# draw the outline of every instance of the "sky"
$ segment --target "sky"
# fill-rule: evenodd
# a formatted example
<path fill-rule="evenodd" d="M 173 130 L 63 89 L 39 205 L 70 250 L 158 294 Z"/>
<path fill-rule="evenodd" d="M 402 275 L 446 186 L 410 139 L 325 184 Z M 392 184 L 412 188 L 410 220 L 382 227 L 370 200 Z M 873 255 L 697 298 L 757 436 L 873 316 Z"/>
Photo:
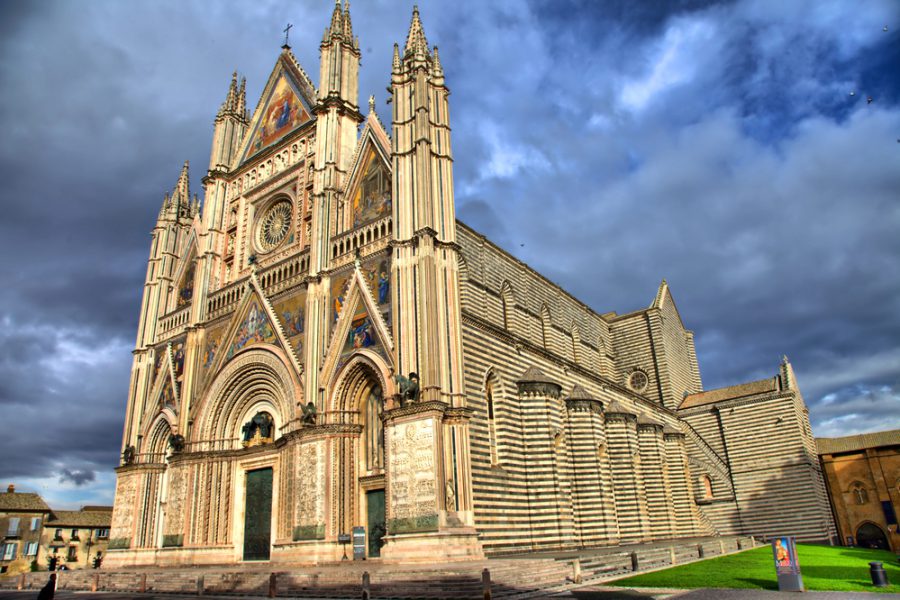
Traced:
<path fill-rule="evenodd" d="M 421 0 L 420 9 L 428 42 L 439 47 L 449 89 L 458 217 L 598 311 L 623 313 L 650 305 L 661 279 L 667 279 L 686 326 L 693 330 L 705 389 L 774 376 L 783 354 L 791 358 L 817 437 L 900 428 L 900 71 L 900 4 L 893 0 L 590 1 L 586 0 Z M 213 119 L 235 70 L 247 78 L 248 104 L 254 107 L 277 58 L 289 22 L 293 51 L 314 82 L 318 80 L 318 45 L 334 5 L 330 1 L 74 0 L 0 2 L 0 276 L 0 408 L 5 431 L 0 438 L 0 483 L 39 493 L 56 509 L 112 502 L 150 232 L 165 193 L 172 190 L 184 160 L 190 160 L 192 191 L 199 193 L 209 158 Z M 391 121 L 387 95 L 393 43 L 405 41 L 413 5 L 408 1 L 357 0 L 350 9 L 362 52 L 360 107 L 374 93 L 383 122 Z"/>

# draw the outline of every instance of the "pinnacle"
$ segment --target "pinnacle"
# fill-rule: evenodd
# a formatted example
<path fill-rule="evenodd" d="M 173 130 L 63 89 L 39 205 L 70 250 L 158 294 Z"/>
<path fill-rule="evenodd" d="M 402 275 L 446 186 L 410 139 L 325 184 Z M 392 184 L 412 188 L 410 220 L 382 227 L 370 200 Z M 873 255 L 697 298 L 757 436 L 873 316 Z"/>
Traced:
<path fill-rule="evenodd" d="M 428 56 L 428 43 L 424 33 L 423 27 L 420 19 L 418 6 L 414 4 L 412 19 L 406 43 L 405 49 L 406 53 L 420 54 L 424 56 Z"/>

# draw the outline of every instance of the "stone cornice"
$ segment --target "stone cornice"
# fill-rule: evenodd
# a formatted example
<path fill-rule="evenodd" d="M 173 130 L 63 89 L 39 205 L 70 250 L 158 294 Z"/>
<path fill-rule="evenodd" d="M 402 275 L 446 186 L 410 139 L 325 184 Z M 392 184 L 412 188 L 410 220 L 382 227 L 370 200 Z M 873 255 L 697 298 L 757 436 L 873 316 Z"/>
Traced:
<path fill-rule="evenodd" d="M 382 418 L 385 424 L 395 421 L 404 417 L 430 414 L 436 416 L 443 416 L 445 412 L 449 409 L 449 405 L 440 401 L 429 401 L 427 402 L 413 402 L 403 407 L 385 411 Z"/>
<path fill-rule="evenodd" d="M 565 400 L 566 407 L 569 412 L 591 412 L 599 415 L 603 413 L 602 401 L 595 399 L 575 399 L 569 398 Z"/>
<path fill-rule="evenodd" d="M 463 322 L 503 340 L 517 348 L 523 348 L 547 360 L 610 389 L 637 402 L 674 417 L 679 413 L 652 400 L 643 397 L 614 381 L 593 372 L 578 364 L 550 352 L 534 344 L 528 340 L 503 329 L 464 309 L 461 312 Z"/>

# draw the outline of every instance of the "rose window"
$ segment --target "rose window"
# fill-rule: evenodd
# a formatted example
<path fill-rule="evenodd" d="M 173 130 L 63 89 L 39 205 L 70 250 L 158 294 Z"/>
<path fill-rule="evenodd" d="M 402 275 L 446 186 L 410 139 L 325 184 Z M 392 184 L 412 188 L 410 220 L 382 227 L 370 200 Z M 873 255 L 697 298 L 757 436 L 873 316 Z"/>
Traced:
<path fill-rule="evenodd" d="M 273 249 L 281 243 L 287 235 L 290 229 L 292 208 L 291 204 L 288 200 L 283 200 L 271 206 L 264 214 L 260 222 L 257 239 L 258 245 L 262 251 L 268 251 Z"/>

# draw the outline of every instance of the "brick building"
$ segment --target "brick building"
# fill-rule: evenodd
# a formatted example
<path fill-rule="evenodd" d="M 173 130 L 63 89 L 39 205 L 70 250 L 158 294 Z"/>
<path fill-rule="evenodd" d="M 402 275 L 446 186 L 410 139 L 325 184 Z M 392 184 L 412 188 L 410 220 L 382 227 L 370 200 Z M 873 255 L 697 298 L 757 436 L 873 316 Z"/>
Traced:
<path fill-rule="evenodd" d="M 900 430 L 887 431 L 836 438 L 817 438 L 816 442 L 841 540 L 844 545 L 882 548 L 900 552 L 900 539 L 897 516 L 900 511 Z"/>

